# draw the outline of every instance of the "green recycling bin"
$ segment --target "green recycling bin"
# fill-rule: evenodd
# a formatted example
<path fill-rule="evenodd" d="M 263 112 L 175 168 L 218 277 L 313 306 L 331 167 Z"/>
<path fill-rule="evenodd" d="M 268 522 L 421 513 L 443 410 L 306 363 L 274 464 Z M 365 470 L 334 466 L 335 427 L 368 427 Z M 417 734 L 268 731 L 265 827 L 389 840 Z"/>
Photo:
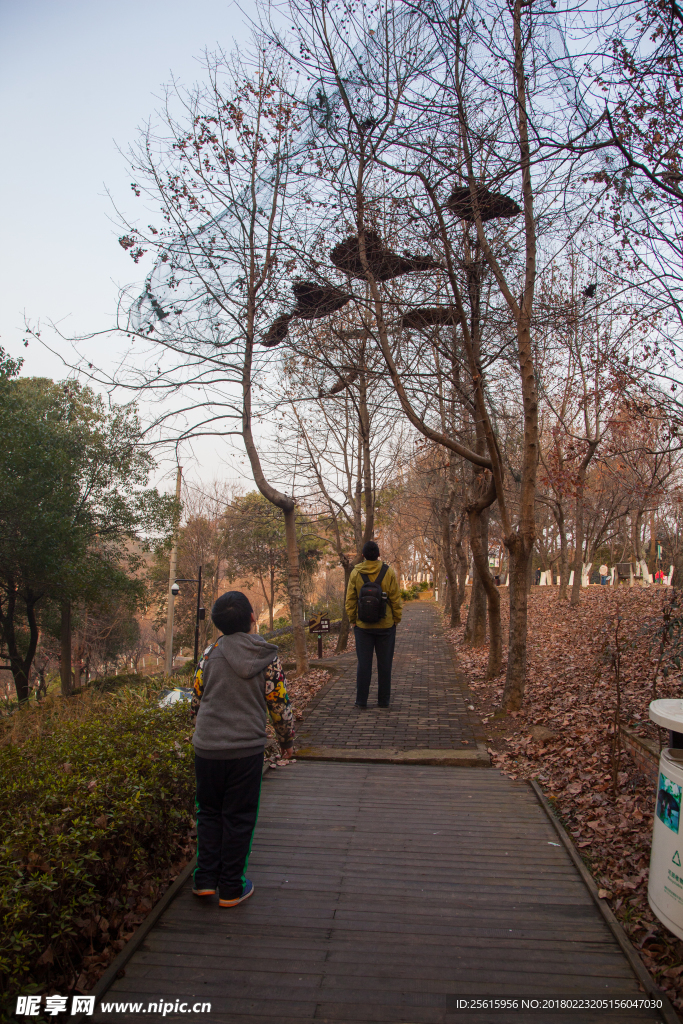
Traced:
<path fill-rule="evenodd" d="M 676 936 L 683 939 L 683 829 L 681 825 L 681 801 L 683 790 L 683 699 L 659 699 L 650 703 L 649 712 L 651 720 L 669 731 L 669 745 L 663 747 L 660 758 L 648 888 L 648 901 L 655 915 Z"/>

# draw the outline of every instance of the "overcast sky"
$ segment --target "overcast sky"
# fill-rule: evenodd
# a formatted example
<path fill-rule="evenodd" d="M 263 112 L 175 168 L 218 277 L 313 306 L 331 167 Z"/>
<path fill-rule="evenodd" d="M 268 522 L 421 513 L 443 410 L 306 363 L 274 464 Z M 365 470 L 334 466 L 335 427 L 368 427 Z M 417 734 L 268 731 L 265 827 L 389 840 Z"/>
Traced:
<path fill-rule="evenodd" d="M 203 75 L 200 60 L 204 48 L 228 50 L 248 33 L 240 8 L 227 0 L 17 0 L 0 0 L 0 131 L 4 146 L 0 169 L 0 344 L 14 355 L 25 356 L 24 373 L 60 378 L 68 374 L 63 365 L 35 342 L 24 348 L 24 314 L 33 322 L 55 320 L 69 336 L 107 328 L 112 323 L 119 287 L 133 282 L 140 273 L 120 245 L 107 188 L 124 209 L 135 211 L 126 162 L 116 148 L 125 149 L 158 106 L 162 87 L 172 74 L 188 86 Z M 92 352 L 100 365 L 113 358 L 104 341 Z M 252 0 L 241 0 L 242 10 L 250 10 Z"/>

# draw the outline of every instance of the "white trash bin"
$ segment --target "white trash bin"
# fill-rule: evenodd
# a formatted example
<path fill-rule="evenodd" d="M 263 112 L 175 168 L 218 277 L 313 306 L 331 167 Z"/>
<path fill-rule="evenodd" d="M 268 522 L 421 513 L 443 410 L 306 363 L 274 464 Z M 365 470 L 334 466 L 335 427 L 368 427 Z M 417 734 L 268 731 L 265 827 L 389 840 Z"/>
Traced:
<path fill-rule="evenodd" d="M 676 936 L 683 939 L 683 828 L 681 822 L 681 799 L 683 791 L 683 699 L 659 699 L 650 703 L 649 714 L 651 720 L 669 731 L 669 747 L 663 747 L 660 758 L 648 888 L 648 901 L 655 915 Z"/>

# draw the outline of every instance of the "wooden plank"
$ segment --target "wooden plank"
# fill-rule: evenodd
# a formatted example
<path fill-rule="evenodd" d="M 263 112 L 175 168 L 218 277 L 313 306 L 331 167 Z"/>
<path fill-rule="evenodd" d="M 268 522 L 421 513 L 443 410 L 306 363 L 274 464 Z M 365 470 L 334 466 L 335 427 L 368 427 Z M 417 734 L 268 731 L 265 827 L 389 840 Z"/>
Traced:
<path fill-rule="evenodd" d="M 235 956 L 159 951 L 142 951 L 127 972 L 129 978 L 152 976 L 158 969 L 172 968 L 179 985 L 185 980 L 191 982 L 206 971 L 221 971 L 223 982 L 240 983 L 247 975 L 252 980 L 262 977 L 266 987 L 272 972 L 273 961 L 278 964 L 278 973 L 285 974 L 295 986 L 305 978 L 318 984 L 323 978 L 312 969 L 317 964 L 334 965 L 334 982 L 344 985 L 357 978 L 383 979 L 387 974 L 396 973 L 396 958 L 377 953 L 361 958 L 340 958 L 334 955 L 294 959 L 280 951 L 275 960 L 264 956 L 256 949 L 242 950 Z M 482 956 L 452 955 L 444 959 L 403 961 L 410 970 L 411 984 L 427 982 L 444 986 L 448 992 L 453 984 L 466 975 L 490 971 L 490 964 L 482 965 Z M 623 958 L 566 958 L 545 960 L 545 972 L 561 986 L 567 978 L 632 978 L 632 973 Z M 507 959 L 501 976 L 528 977 L 528 957 L 513 958 Z M 398 977 L 395 984 L 405 985 L 404 979 Z"/>
<path fill-rule="evenodd" d="M 301 943 L 294 935 L 291 947 L 241 939 L 237 950 L 230 955 L 222 947 L 206 949 L 201 955 L 217 964 L 224 960 L 230 964 L 243 963 L 246 970 L 250 963 L 258 971 L 262 961 L 270 965 L 276 962 L 289 971 L 308 970 L 318 962 L 332 964 L 343 974 L 348 964 L 364 972 L 390 962 L 393 969 L 423 966 L 432 967 L 439 972 L 452 970 L 454 965 L 481 962 L 482 950 L 491 958 L 502 956 L 510 969 L 523 969 L 533 951 L 535 964 L 544 963 L 546 971 L 557 969 L 560 974 L 580 970 L 596 974 L 605 967 L 611 975 L 624 968 L 623 958 L 613 949 L 585 953 L 572 950 L 540 949 L 534 944 L 480 944 L 474 949 L 469 945 L 434 949 L 427 953 L 420 953 L 413 945 L 393 946 L 385 952 L 378 953 L 375 942 L 361 948 L 341 949 L 338 937 L 333 950 L 327 949 L 323 943 Z M 165 942 L 156 937 L 147 941 L 145 949 L 139 955 L 140 962 L 150 965 L 188 961 L 187 946 L 183 941 Z"/>
<path fill-rule="evenodd" d="M 416 945 L 410 938 L 404 942 L 392 941 L 390 945 L 391 962 L 397 966 L 423 962 L 451 964 L 454 958 L 461 956 L 481 957 L 483 951 L 498 956 L 498 951 L 504 951 L 506 961 L 527 962 L 531 957 L 546 962 L 564 962 L 570 955 L 573 962 L 594 963 L 598 958 L 613 959 L 615 963 L 623 962 L 620 952 L 614 949 L 612 944 L 563 942 L 540 942 L 517 938 L 513 942 L 473 936 L 459 943 L 445 945 L 440 941 Z M 283 929 L 281 933 L 264 935 L 260 928 L 252 934 L 240 933 L 238 942 L 219 943 L 219 938 L 230 940 L 230 936 L 206 933 L 213 941 L 203 944 L 202 955 L 219 957 L 229 955 L 231 949 L 239 948 L 239 957 L 246 956 L 270 960 L 274 958 L 303 957 L 309 963 L 321 958 L 327 962 L 340 961 L 365 963 L 385 954 L 377 952 L 377 943 L 356 935 L 346 940 L 342 934 L 336 935 L 333 949 L 325 945 L 325 935 L 314 937 L 295 929 Z M 169 933 L 159 929 L 148 937 L 140 954 L 162 952 L 171 956 L 188 952 L 187 932 Z M 288 935 L 290 942 L 283 942 Z"/>

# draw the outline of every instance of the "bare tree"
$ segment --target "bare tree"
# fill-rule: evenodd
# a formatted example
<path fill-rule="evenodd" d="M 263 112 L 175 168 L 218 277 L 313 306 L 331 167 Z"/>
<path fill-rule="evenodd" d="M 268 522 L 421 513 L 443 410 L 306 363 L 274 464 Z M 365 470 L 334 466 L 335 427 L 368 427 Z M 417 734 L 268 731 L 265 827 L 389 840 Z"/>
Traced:
<path fill-rule="evenodd" d="M 298 128 L 295 107 L 283 93 L 284 63 L 270 47 L 255 42 L 252 54 L 244 60 L 219 56 L 206 59 L 208 86 L 185 91 L 178 87 L 168 91 L 159 129 L 148 126 L 131 158 L 135 192 L 161 207 L 163 227 L 130 225 L 119 240 L 136 261 L 149 249 L 156 253 L 156 265 L 147 279 L 143 295 L 132 303 L 123 330 L 148 344 L 146 356 L 129 362 L 125 384 L 165 399 L 153 428 L 174 445 L 208 434 L 241 438 L 259 491 L 282 513 L 287 541 L 288 573 L 287 581 L 298 673 L 308 669 L 296 529 L 296 502 L 292 494 L 270 483 L 264 471 L 254 426 L 267 410 L 255 401 L 272 361 L 267 327 L 278 307 L 282 275 L 289 252 L 285 231 L 290 162 Z"/>

